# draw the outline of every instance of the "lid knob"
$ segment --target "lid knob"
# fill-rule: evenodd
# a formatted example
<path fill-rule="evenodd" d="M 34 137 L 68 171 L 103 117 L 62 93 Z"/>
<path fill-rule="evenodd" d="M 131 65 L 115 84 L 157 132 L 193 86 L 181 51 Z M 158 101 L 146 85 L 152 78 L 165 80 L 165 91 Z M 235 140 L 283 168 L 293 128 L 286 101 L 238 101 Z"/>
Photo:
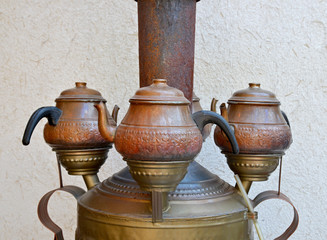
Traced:
<path fill-rule="evenodd" d="M 79 101 L 83 102 L 87 101 L 89 102 L 106 101 L 97 90 L 91 89 L 87 87 L 87 83 L 85 82 L 75 82 L 75 87 L 70 89 L 64 90 L 56 100 L 56 102 L 61 101 Z"/>
<path fill-rule="evenodd" d="M 245 89 L 237 91 L 236 91 L 228 101 L 229 104 L 238 102 L 239 103 L 241 102 L 245 104 L 269 104 L 276 105 L 274 104 L 280 105 L 280 103 L 276 97 L 275 94 L 269 91 L 265 90 L 260 87 L 261 83 L 249 83 L 249 87 Z"/>
<path fill-rule="evenodd" d="M 252 88 L 260 88 L 260 83 L 249 83 L 249 87 Z"/>
<path fill-rule="evenodd" d="M 79 88 L 85 88 L 87 84 L 86 82 L 75 82 L 76 87 Z"/>
<path fill-rule="evenodd" d="M 167 80 L 165 79 L 153 79 L 153 84 L 156 85 L 162 84 L 167 85 Z"/>
<path fill-rule="evenodd" d="M 189 104 L 189 102 L 184 96 L 183 92 L 178 89 L 169 86 L 166 79 L 153 79 L 152 82 L 153 83 L 149 86 L 143 87 L 137 90 L 135 94 L 130 100 L 130 102 L 138 101 L 146 102 L 150 104 L 161 102 L 163 104 L 172 104 L 176 105 L 185 104 Z"/>

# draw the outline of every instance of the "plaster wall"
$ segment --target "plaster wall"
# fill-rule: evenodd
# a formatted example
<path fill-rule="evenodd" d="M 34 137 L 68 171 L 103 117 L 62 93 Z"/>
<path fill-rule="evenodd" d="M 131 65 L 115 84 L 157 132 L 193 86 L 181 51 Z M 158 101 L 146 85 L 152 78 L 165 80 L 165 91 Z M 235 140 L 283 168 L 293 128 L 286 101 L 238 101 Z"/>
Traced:
<path fill-rule="evenodd" d="M 42 226 L 37 217 L 36 210 L 37 204 L 42 195 L 58 186 L 58 181 L 55 155 L 43 140 L 42 126 L 46 121 L 42 120 L 34 132 L 31 143 L 28 147 L 22 146 L 21 139 L 26 122 L 33 111 L 42 106 L 51 106 L 62 90 L 73 87 L 75 81 L 86 81 L 89 87 L 99 90 L 108 101 L 109 110 L 117 103 L 121 108 L 118 121 L 125 115 L 128 107 L 128 100 L 138 88 L 137 6 L 135 1 L 71 0 L 42 1 L 38 0 L 1 0 L 0 5 L 0 111 L 1 115 L 0 158 L 0 239 L 52 239 L 52 234 Z M 270 0 L 243 1 L 239 0 L 202 0 L 197 5 L 195 64 L 195 92 L 200 97 L 203 108 L 208 109 L 212 96 L 225 103 L 234 91 L 245 88 L 249 82 L 261 82 L 262 88 L 275 92 L 291 122 L 294 142 L 283 158 L 283 172 L 282 191 L 292 199 L 300 214 L 299 229 L 290 239 L 327 239 L 326 203 L 327 193 L 325 188 L 327 161 L 326 139 L 327 131 L 326 97 L 327 89 L 327 0 L 296 0 L 292 1 Z M 266 239 L 272 239 L 282 232 L 292 220 L 292 209 L 283 203 L 273 200 L 258 207 L 260 224 Z M 50 202 L 50 215 L 63 228 L 65 239 L 73 239 L 76 222 L 76 204 L 73 198 L 64 193 L 58 193 Z M 234 185 L 233 175 L 211 137 L 205 143 L 202 151 L 197 158 L 199 162 L 230 183 Z M 112 150 L 107 161 L 99 173 L 100 179 L 104 179 L 125 166 L 118 153 Z M 253 197 L 263 190 L 277 189 L 278 175 L 276 170 L 267 182 L 254 183 L 249 197 Z M 68 176 L 64 171 L 64 183 L 85 187 L 80 177 Z"/>

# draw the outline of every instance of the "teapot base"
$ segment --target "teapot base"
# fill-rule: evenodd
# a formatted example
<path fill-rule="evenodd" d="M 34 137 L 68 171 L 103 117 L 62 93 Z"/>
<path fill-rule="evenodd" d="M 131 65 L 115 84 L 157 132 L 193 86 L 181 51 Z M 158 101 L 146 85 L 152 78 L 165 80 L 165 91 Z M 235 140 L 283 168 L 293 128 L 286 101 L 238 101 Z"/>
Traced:
<path fill-rule="evenodd" d="M 230 168 L 234 173 L 239 175 L 242 181 L 267 181 L 271 173 L 276 169 L 279 164 L 279 160 L 283 154 L 235 154 L 223 152 L 227 158 L 227 162 Z"/>
<path fill-rule="evenodd" d="M 69 175 L 92 175 L 97 174 L 100 168 L 106 160 L 108 155 L 109 148 L 96 148 L 92 149 L 80 149 L 74 150 L 62 149 L 64 150 L 54 149 L 55 153 L 56 151 L 57 158 L 61 165 L 67 170 Z"/>

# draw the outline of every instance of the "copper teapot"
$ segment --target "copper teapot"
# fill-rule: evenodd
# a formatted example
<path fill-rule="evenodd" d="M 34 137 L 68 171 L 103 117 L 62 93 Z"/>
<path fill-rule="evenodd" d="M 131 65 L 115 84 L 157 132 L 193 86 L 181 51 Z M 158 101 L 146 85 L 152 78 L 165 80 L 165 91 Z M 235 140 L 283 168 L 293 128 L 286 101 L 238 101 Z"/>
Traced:
<path fill-rule="evenodd" d="M 249 88 L 235 92 L 232 97 L 227 101 L 229 105 L 227 110 L 225 103 L 220 106 L 221 114 L 233 129 L 240 149 L 240 153 L 267 154 L 283 154 L 286 149 L 288 149 L 292 141 L 292 137 L 289 123 L 285 113 L 280 110 L 280 103 L 274 94 L 268 91 L 261 89 L 260 84 L 256 83 L 250 83 Z M 218 126 L 215 130 L 214 138 L 216 145 L 220 147 L 223 152 L 231 152 L 230 146 L 226 137 L 222 133 Z"/>
<path fill-rule="evenodd" d="M 76 175 L 82 175 L 86 178 L 91 178 L 86 182 L 89 188 L 95 185 L 99 181 L 95 175 L 98 171 L 100 167 L 106 160 L 108 151 L 113 145 L 104 139 L 98 130 L 98 114 L 93 104 L 106 101 L 98 91 L 88 88 L 85 82 L 76 82 L 74 88 L 63 91 L 56 100 L 56 107 L 42 107 L 38 109 L 32 114 L 26 127 L 23 138 L 23 144 L 28 145 L 34 129 L 40 120 L 44 117 L 48 117 L 48 122 L 44 128 L 44 139 L 52 148 L 56 152 L 58 160 L 68 171 L 69 174 Z M 116 105 L 113 111 L 113 119 L 108 113 L 109 125 L 116 126 L 115 120 L 119 109 Z"/>
<path fill-rule="evenodd" d="M 234 173 L 239 175 L 247 192 L 249 190 L 253 181 L 266 181 L 271 173 L 276 169 L 283 154 L 289 147 L 292 142 L 292 136 L 289 122 L 285 113 L 280 110 L 280 103 L 272 92 L 260 88 L 260 83 L 250 83 L 248 88 L 235 92 L 228 101 L 228 110 L 223 102 L 220 107 L 221 114 L 233 129 L 236 138 L 239 145 L 240 154 L 237 155 L 233 154 L 228 143 L 229 142 L 219 127 L 215 127 L 214 138 L 216 144 L 226 156 L 228 165 Z"/>
<path fill-rule="evenodd" d="M 113 129 L 110 125 L 105 113 L 105 106 L 103 102 L 95 105 L 99 112 L 99 130 L 103 137 L 109 142 L 114 142 L 116 150 L 120 153 L 129 166 L 131 174 L 142 190 L 146 191 L 153 192 L 152 199 L 162 202 L 162 198 L 167 198 L 167 193 L 175 190 L 177 186 L 186 174 L 189 163 L 192 162 L 201 149 L 203 140 L 201 132 L 203 128 L 199 127 L 203 122 L 203 126 L 213 121 L 204 121 L 203 117 L 196 117 L 193 121 L 189 106 L 191 104 L 184 96 L 183 92 L 175 88 L 168 86 L 166 79 L 154 79 L 152 85 L 146 87 L 140 88 L 130 100 L 130 106 L 127 113 L 117 129 Z M 214 118 L 218 118 L 223 121 L 215 121 L 223 129 L 235 148 L 237 148 L 237 144 L 227 122 L 217 114 Z M 153 214 L 153 222 L 161 221 L 162 211 L 167 208 L 167 204 L 163 203 L 163 209 L 154 210 L 158 208 L 157 204 L 153 204 L 153 213 L 158 212 L 158 216 Z M 200 116 L 198 111 L 196 116 Z"/>
<path fill-rule="evenodd" d="M 127 113 L 121 123 L 116 130 L 111 127 L 105 113 L 105 106 L 103 102 L 99 104 L 95 105 L 99 112 L 99 130 L 102 136 L 109 142 L 114 142 L 116 150 L 121 154 L 130 167 L 132 175 L 140 185 L 143 190 L 151 191 L 156 188 L 167 191 L 173 191 L 185 175 L 188 164 L 191 162 L 200 151 L 202 146 L 202 137 L 201 132 L 192 118 L 189 107 L 190 102 L 185 98 L 183 92 L 175 88 L 168 86 L 166 79 L 154 79 L 152 85 L 146 87 L 140 88 L 130 100 L 130 106 Z M 224 130 L 236 149 L 237 144 L 226 122 L 218 123 Z M 152 178 L 150 186 L 149 184 L 148 177 Z M 168 181 L 164 188 L 164 181 Z M 217 117 L 222 119 L 218 114 Z M 174 166 L 169 170 L 170 166 Z"/>

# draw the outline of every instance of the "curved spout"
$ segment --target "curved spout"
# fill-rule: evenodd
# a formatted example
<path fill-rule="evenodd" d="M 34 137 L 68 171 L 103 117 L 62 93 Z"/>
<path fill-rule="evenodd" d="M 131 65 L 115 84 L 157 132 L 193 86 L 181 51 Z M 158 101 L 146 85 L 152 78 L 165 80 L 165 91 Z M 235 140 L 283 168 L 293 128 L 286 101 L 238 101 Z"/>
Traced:
<path fill-rule="evenodd" d="M 211 106 L 210 110 L 214 112 L 216 112 L 216 106 L 218 102 L 218 100 L 214 98 L 213 98 L 211 102 Z"/>
<path fill-rule="evenodd" d="M 118 105 L 115 105 L 112 111 L 112 116 L 113 120 L 117 123 L 118 113 L 120 109 Z"/>
<path fill-rule="evenodd" d="M 223 102 L 220 106 L 221 117 L 222 116 L 228 123 L 228 114 L 226 106 L 225 102 L 224 104 Z"/>
<path fill-rule="evenodd" d="M 192 117 L 195 122 L 200 130 L 202 132 L 205 125 L 210 124 L 208 123 L 213 123 L 217 125 L 224 131 L 232 146 L 232 149 L 234 154 L 238 154 L 239 152 L 239 148 L 233 131 L 226 120 L 221 116 L 218 114 L 211 111 L 199 111 L 197 112 L 192 114 Z"/>
<path fill-rule="evenodd" d="M 97 109 L 99 114 L 98 117 L 98 125 L 99 131 L 102 137 L 110 143 L 113 143 L 116 130 L 116 126 L 110 125 L 110 122 L 108 118 L 111 118 L 108 113 L 108 117 L 107 115 L 107 111 L 104 103 L 102 102 L 99 103 L 94 105 L 96 109 Z"/>

